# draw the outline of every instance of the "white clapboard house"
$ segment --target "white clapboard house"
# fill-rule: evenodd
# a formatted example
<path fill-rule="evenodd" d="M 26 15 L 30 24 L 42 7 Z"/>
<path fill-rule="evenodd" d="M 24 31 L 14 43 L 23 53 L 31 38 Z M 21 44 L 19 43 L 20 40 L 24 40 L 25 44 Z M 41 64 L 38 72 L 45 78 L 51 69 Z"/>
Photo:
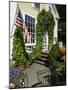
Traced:
<path fill-rule="evenodd" d="M 29 43 L 26 42 L 25 45 L 27 52 L 31 53 L 29 52 L 31 52 L 33 47 L 35 46 L 36 42 L 36 37 L 35 39 L 36 35 L 36 31 L 35 27 L 37 22 L 37 16 L 39 12 L 43 9 L 46 9 L 44 10 L 49 11 L 49 9 L 52 13 L 54 17 L 55 24 L 53 37 L 54 39 L 53 43 L 56 43 L 58 39 L 58 19 L 60 18 L 56 7 L 54 4 L 50 4 L 38 3 L 32 3 L 34 2 L 31 3 L 27 2 L 29 3 L 25 2 L 10 2 L 10 58 L 12 58 L 12 47 L 13 47 L 12 43 L 14 31 L 16 27 L 14 24 L 15 23 L 16 15 L 16 8 L 18 3 L 20 9 L 22 13 L 23 20 L 27 23 L 27 27 L 29 28 L 29 32 L 31 35 L 31 42 Z M 48 32 L 45 33 L 44 31 L 45 35 L 44 33 L 43 44 L 43 48 L 42 46 L 43 50 L 48 50 Z"/>

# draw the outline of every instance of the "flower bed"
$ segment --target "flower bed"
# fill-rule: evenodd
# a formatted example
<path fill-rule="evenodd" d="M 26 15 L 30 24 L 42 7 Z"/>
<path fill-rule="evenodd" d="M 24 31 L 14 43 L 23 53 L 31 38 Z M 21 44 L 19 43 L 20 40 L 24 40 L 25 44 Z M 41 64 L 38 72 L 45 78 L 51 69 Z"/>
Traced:
<path fill-rule="evenodd" d="M 9 73 L 10 78 L 9 76 L 10 83 L 9 86 L 11 88 L 20 88 L 24 87 L 24 75 L 23 71 L 15 67 L 11 67 L 13 68 L 10 68 Z"/>

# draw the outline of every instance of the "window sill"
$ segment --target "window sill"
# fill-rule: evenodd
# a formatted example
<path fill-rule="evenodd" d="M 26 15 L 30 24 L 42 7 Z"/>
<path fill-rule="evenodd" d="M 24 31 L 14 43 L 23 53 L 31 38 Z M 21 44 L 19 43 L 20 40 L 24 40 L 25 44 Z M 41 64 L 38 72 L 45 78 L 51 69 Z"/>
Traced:
<path fill-rule="evenodd" d="M 37 44 L 33 43 L 26 43 L 25 46 L 35 46 Z"/>

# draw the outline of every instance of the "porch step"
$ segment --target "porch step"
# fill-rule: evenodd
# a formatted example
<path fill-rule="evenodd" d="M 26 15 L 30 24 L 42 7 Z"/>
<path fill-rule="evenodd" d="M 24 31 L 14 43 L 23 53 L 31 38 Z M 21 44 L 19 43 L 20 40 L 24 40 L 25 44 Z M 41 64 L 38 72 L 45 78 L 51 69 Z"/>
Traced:
<path fill-rule="evenodd" d="M 41 54 L 48 55 L 49 52 L 47 51 L 45 52 L 41 52 Z"/>
<path fill-rule="evenodd" d="M 48 52 L 41 52 L 41 53 L 40 57 L 37 57 L 35 61 L 35 63 L 43 65 L 47 65 L 46 64 L 48 60 Z"/>
<path fill-rule="evenodd" d="M 48 55 L 42 54 L 41 53 L 41 57 L 44 58 L 48 58 Z"/>
<path fill-rule="evenodd" d="M 44 62 L 38 61 L 40 60 L 35 60 L 35 63 L 43 65 L 45 65 Z"/>
<path fill-rule="evenodd" d="M 36 60 L 43 61 L 44 62 L 48 60 L 47 58 L 43 57 L 39 58 L 36 58 Z"/>

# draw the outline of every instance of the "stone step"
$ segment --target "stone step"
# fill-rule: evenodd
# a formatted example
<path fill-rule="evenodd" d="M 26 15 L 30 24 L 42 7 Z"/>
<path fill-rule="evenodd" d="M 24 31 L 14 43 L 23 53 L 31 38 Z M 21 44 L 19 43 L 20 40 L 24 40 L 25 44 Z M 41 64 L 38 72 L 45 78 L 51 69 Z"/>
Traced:
<path fill-rule="evenodd" d="M 32 86 L 33 87 L 42 87 L 43 86 L 41 82 L 39 82 L 39 83 Z"/>
<path fill-rule="evenodd" d="M 27 77 L 27 81 L 24 83 L 27 83 L 25 87 L 32 87 L 34 85 L 39 84 L 39 81 L 36 73 L 35 70 L 34 70 L 31 68 L 27 69 L 23 72 L 26 73 Z"/>
<path fill-rule="evenodd" d="M 45 62 L 42 62 L 38 60 L 34 60 L 36 61 L 33 63 L 42 64 L 40 65 L 45 65 Z"/>
<path fill-rule="evenodd" d="M 43 62 L 47 61 L 49 59 L 42 57 L 40 58 L 36 58 L 36 60 Z"/>
<path fill-rule="evenodd" d="M 43 55 L 45 54 L 41 55 L 42 58 L 48 58 L 48 55 Z"/>
<path fill-rule="evenodd" d="M 41 54 L 48 55 L 49 52 L 41 52 Z"/>
<path fill-rule="evenodd" d="M 41 55 L 40 56 L 36 58 L 35 63 L 43 65 L 45 65 L 45 64 L 48 60 L 48 52 L 41 52 Z"/>

